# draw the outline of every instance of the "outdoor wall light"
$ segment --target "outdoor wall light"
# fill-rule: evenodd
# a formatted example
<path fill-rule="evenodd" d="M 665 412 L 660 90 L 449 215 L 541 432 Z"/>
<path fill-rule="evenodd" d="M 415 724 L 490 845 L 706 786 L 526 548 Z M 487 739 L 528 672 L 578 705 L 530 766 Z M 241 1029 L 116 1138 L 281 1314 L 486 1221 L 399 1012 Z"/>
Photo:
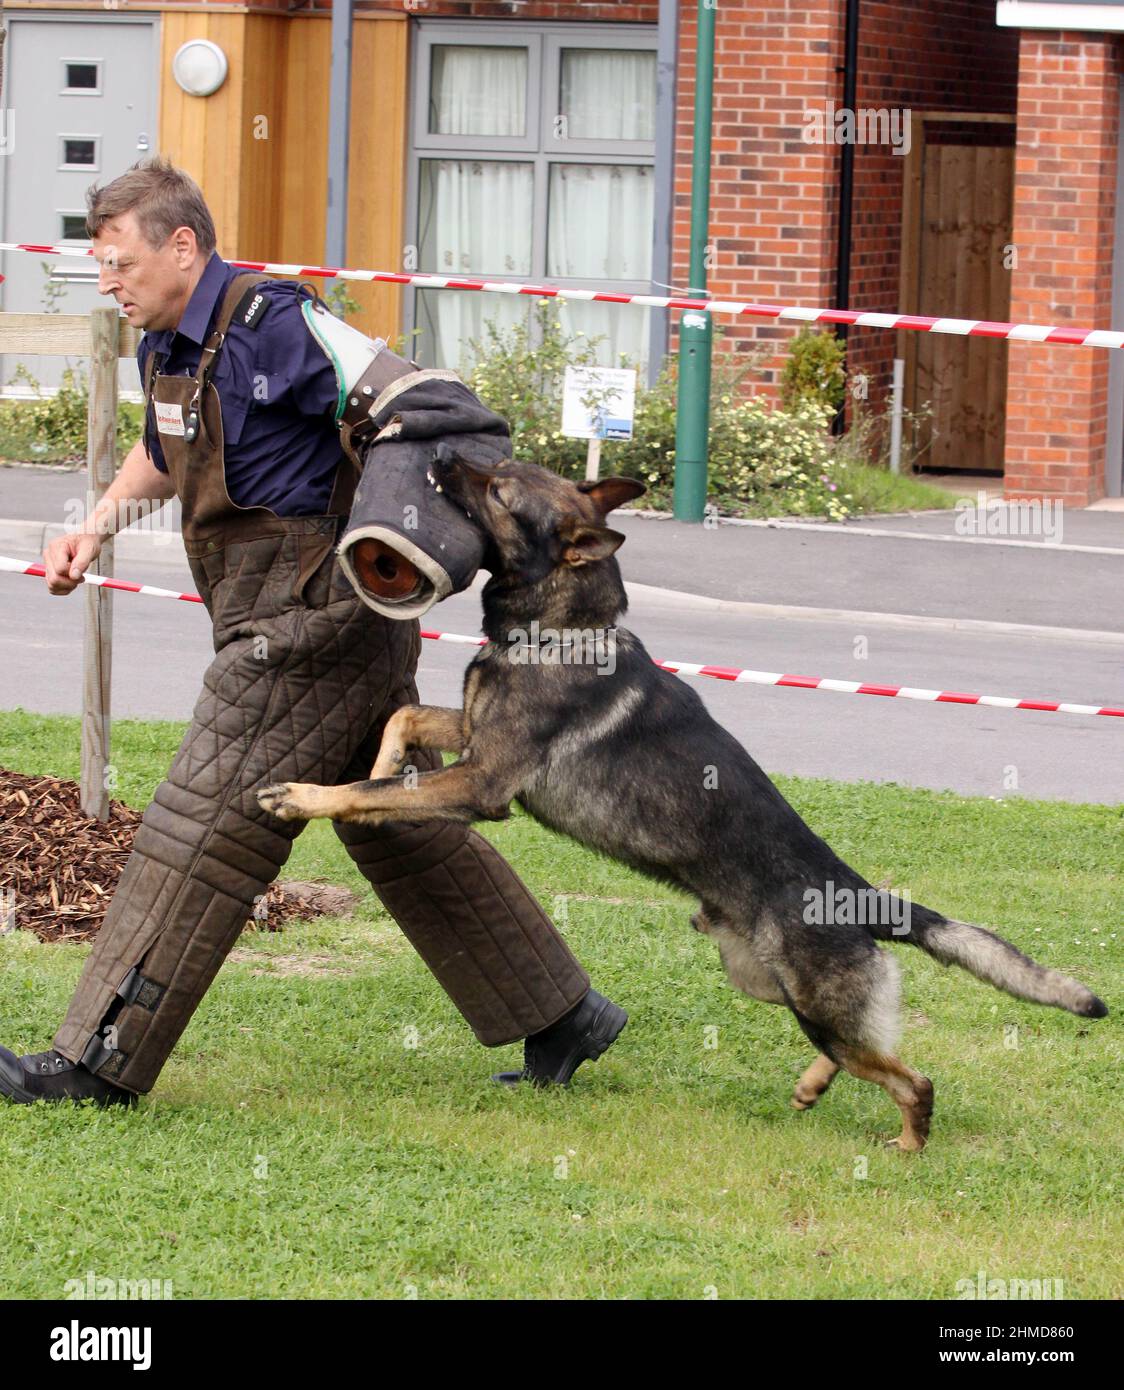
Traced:
<path fill-rule="evenodd" d="M 220 88 L 228 73 L 228 60 L 223 50 L 214 42 L 204 39 L 192 39 L 181 45 L 172 59 L 172 71 L 177 84 L 188 94 L 201 97 L 209 96 Z"/>

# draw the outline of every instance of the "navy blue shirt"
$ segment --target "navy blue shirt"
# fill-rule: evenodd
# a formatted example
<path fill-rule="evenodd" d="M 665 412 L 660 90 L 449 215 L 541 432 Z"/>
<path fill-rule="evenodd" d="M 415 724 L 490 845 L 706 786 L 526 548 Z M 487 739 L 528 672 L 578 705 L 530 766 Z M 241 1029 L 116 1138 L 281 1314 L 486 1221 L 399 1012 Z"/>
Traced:
<path fill-rule="evenodd" d="M 252 327 L 231 323 L 211 379 L 219 393 L 223 426 L 226 482 L 231 501 L 240 506 L 266 506 L 281 516 L 320 515 L 326 512 L 336 469 L 343 457 L 335 416 L 339 395 L 334 369 L 303 320 L 295 281 L 270 280 L 256 287 L 269 301 Z M 194 375 L 230 281 L 246 271 L 222 261 L 216 250 L 212 254 L 175 330 L 145 332 L 138 346 L 137 359 L 142 381 L 149 352 L 157 352 L 157 370 L 174 375 Z M 168 472 L 151 407 L 145 420 L 144 441 L 154 466 Z"/>

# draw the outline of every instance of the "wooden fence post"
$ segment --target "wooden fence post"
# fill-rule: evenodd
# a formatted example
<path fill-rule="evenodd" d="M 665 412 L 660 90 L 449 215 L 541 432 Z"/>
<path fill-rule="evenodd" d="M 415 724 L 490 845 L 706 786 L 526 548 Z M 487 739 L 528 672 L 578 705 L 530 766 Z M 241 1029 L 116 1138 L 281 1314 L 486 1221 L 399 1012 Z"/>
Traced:
<path fill-rule="evenodd" d="M 99 586 L 87 585 L 84 634 L 83 701 L 80 803 L 84 814 L 105 822 L 109 817 L 110 709 L 112 632 L 112 592 Z M 115 477 L 118 380 L 119 318 L 116 307 L 100 306 L 91 310 L 87 469 L 87 511 L 92 510 Z M 109 535 L 89 572 L 113 577 L 113 536 Z"/>

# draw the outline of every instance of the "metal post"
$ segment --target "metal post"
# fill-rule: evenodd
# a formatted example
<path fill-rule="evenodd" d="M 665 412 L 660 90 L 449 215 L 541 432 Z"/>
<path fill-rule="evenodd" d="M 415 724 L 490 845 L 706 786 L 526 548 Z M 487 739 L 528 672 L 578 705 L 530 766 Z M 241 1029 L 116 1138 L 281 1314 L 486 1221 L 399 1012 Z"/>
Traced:
<path fill-rule="evenodd" d="M 677 520 L 703 521 L 707 490 L 707 463 L 712 337 L 711 314 L 699 311 L 685 311 L 680 321 L 679 374 L 673 511 Z M 705 295 L 711 154 L 716 0 L 698 0 L 696 74 L 690 246 L 690 293 L 693 298 Z"/>
<path fill-rule="evenodd" d="M 328 265 L 341 266 L 346 265 L 351 75 L 353 0 L 333 0 L 331 20 L 331 52 L 327 206 L 325 260 Z"/>
<path fill-rule="evenodd" d="M 893 363 L 893 381 L 891 407 L 890 469 L 893 474 L 900 474 L 905 361 L 901 358 L 894 358 Z"/>

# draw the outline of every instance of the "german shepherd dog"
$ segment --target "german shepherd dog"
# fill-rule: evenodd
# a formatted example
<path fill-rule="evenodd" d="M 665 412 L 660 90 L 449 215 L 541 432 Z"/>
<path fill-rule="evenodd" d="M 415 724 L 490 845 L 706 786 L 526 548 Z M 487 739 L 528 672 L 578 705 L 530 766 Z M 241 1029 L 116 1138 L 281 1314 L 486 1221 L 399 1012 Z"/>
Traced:
<path fill-rule="evenodd" d="M 645 491 L 635 480 L 616 478 L 575 484 L 538 465 L 516 462 L 485 468 L 445 453 L 432 465 L 436 481 L 486 534 L 483 630 L 489 640 L 467 666 L 462 709 L 402 707 L 388 721 L 371 780 L 336 787 L 283 783 L 258 792 L 261 805 L 284 820 L 323 817 L 356 822 L 505 819 L 513 798 L 539 821 L 656 879 L 683 887 L 701 900 L 691 925 L 714 939 L 732 985 L 754 998 L 788 1007 L 819 1054 L 794 1087 L 793 1107 L 807 1110 L 823 1095 L 840 1068 L 885 1088 L 902 1113 L 901 1151 L 921 1151 L 927 1139 L 933 1102 L 933 1084 L 894 1055 L 899 1026 L 899 966 L 876 942 L 901 939 L 1018 997 L 1094 1018 L 1108 1013 L 1105 1004 L 1080 983 L 1034 962 L 996 934 L 872 887 L 808 827 L 744 748 L 709 715 L 700 696 L 680 678 L 656 666 L 637 637 L 615 623 L 628 605 L 615 552 L 626 537 L 603 524 L 608 512 Z M 445 769 L 400 775 L 411 748 L 434 748 L 460 755 Z M 583 645 L 582 660 L 566 658 Z"/>

